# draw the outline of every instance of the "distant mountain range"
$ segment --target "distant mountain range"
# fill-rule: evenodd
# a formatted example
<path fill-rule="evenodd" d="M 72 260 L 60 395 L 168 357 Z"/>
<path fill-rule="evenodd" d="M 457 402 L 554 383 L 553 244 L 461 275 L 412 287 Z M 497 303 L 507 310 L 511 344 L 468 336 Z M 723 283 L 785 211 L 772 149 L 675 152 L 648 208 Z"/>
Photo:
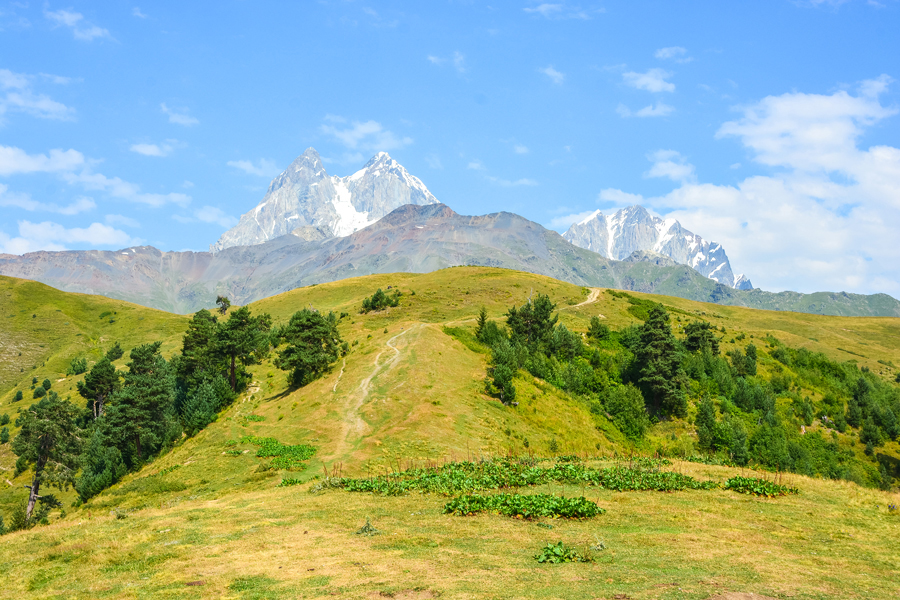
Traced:
<path fill-rule="evenodd" d="M 328 176 L 317 151 L 310 147 L 284 171 L 272 181 L 265 196 L 257 207 L 242 216 L 238 224 L 223 234 L 216 244 L 210 246 L 210 252 L 217 252 L 229 247 L 256 245 L 292 232 L 307 239 L 321 239 L 346 236 L 375 222 L 393 210 L 407 204 L 423 205 L 436 204 L 437 200 L 419 179 L 411 175 L 385 152 L 378 153 L 360 170 L 347 177 Z"/>
<path fill-rule="evenodd" d="M 776 293 L 737 289 L 725 251 L 673 223 L 662 222 L 636 206 L 601 221 L 597 213 L 566 234 L 583 244 L 606 247 L 605 253 L 625 260 L 617 260 L 571 243 L 555 232 L 515 214 L 503 212 L 480 216 L 462 216 L 437 201 L 424 185 L 385 153 L 379 153 L 361 170 L 347 178 L 328 177 L 317 153 L 310 148 L 273 182 L 260 205 L 248 213 L 207 252 L 165 252 L 146 246 L 110 251 L 35 252 L 22 255 L 0 255 L 0 274 L 39 281 L 66 291 L 99 294 L 173 312 L 188 313 L 213 305 L 217 295 L 227 295 L 235 304 L 244 304 L 298 287 L 375 273 L 427 272 L 451 266 L 472 265 L 499 267 L 541 274 L 578 284 L 661 294 L 721 304 L 835 315 L 900 316 L 900 302 L 886 295 Z"/>
<path fill-rule="evenodd" d="M 725 251 L 719 243 L 705 241 L 702 237 L 687 230 L 675 219 L 661 219 L 653 216 L 641 206 L 635 205 L 620 210 L 608 218 L 598 210 L 583 220 L 572 225 L 562 236 L 573 244 L 614 260 L 624 260 L 636 251 L 656 253 L 669 257 L 677 263 L 690 266 L 703 275 L 724 285 L 742 290 L 752 289 L 752 283 L 743 275 L 735 276 Z"/>

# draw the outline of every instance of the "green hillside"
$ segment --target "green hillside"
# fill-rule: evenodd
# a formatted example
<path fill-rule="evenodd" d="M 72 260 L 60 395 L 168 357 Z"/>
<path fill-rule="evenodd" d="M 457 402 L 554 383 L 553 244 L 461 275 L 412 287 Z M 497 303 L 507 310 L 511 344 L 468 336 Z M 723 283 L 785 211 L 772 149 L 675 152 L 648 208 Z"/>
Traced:
<path fill-rule="evenodd" d="M 858 426 L 839 432 L 818 416 L 805 426 L 797 407 L 808 401 L 813 414 L 831 414 L 842 377 L 863 378 L 879 397 L 892 397 L 900 361 L 900 319 L 833 317 L 704 304 L 677 298 L 583 288 L 537 275 L 492 268 L 458 267 L 427 274 L 376 275 L 296 289 L 249 305 L 253 315 L 269 313 L 276 328 L 302 308 L 341 315 L 336 328 L 351 350 L 321 377 L 299 388 L 289 387 L 287 373 L 274 366 L 276 353 L 248 369 L 250 385 L 197 436 L 182 439 L 115 485 L 75 507 L 76 493 L 52 491 L 63 505 L 50 513 L 49 524 L 7 534 L 0 546 L 0 565 L 7 576 L 0 597 L 231 597 L 235 598 L 356 597 L 431 598 L 435 597 L 652 598 L 705 598 L 730 590 L 796 598 L 895 597 L 897 573 L 892 549 L 900 517 L 894 467 L 900 460 L 898 441 L 884 438 L 869 456 Z M 700 320 L 716 331 L 722 358 L 753 343 L 758 351 L 756 380 L 774 390 L 774 413 L 793 448 L 808 448 L 809 476 L 733 465 L 728 450 L 703 450 L 695 423 L 706 388 L 695 378 L 687 387 L 687 418 L 659 418 L 642 437 L 627 438 L 616 426 L 606 395 L 576 394 L 521 367 L 514 376 L 517 406 L 506 406 L 486 390 L 485 379 L 497 356 L 474 335 L 480 307 L 500 326 L 508 309 L 543 295 L 555 304 L 560 323 L 611 362 L 624 354 L 627 327 L 644 325 L 652 302 L 665 305 L 677 338 L 684 339 L 683 327 Z M 81 407 L 86 403 L 75 391 L 85 375 L 64 376 L 72 358 L 86 357 L 89 368 L 118 340 L 126 355 L 113 363 L 125 373 L 130 349 L 157 340 L 167 360 L 179 354 L 190 319 L 99 297 L 64 293 L 36 283 L 0 277 L 2 361 L 0 414 L 10 414 L 13 439 L 17 415 L 33 403 L 32 377 L 52 379 L 52 390 Z M 607 511 L 593 518 L 511 518 L 494 513 L 463 517 L 442 512 L 456 487 L 392 496 L 353 491 L 354 480 L 424 467 L 507 457 L 527 457 L 527 469 L 619 469 L 625 491 L 556 475 L 503 489 L 508 493 L 585 497 Z M 0 464 L 7 484 L 0 493 L 0 510 L 7 522 L 26 497 L 31 471 L 15 475 L 16 458 L 8 443 L 0 444 Z M 759 477 L 800 489 L 799 495 L 760 497 L 718 487 L 734 476 Z M 533 558 L 546 544 L 561 541 L 594 562 L 544 565 Z M 713 400 L 716 424 L 744 418 L 750 435 L 770 417 L 737 411 L 724 395 Z M 402 292 L 398 307 L 361 314 L 362 301 L 377 289 Z M 666 492 L 633 489 L 635 480 L 675 480 L 686 475 L 703 485 Z M 819 454 L 840 454 L 840 480 L 815 471 Z M 584 337 L 594 316 L 613 333 L 601 343 Z M 374 481 L 383 487 L 415 479 L 412 474 Z M 655 462 L 633 462 L 631 455 L 663 456 Z M 276 460 L 301 455 L 304 466 Z M 365 530 L 367 518 L 378 534 Z"/>

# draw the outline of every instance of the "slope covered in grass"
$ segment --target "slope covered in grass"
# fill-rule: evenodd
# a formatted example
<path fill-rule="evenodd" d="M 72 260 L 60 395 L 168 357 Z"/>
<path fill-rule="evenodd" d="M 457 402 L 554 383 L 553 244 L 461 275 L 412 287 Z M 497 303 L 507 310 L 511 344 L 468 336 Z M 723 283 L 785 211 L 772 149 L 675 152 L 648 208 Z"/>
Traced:
<path fill-rule="evenodd" d="M 661 451 L 675 455 L 696 453 L 693 397 L 688 419 L 658 422 L 641 441 L 628 441 L 601 411 L 522 370 L 515 378 L 518 406 L 505 406 L 485 393 L 484 380 L 491 352 L 472 335 L 480 306 L 499 322 L 508 308 L 545 293 L 557 304 L 561 322 L 574 332 L 584 332 L 595 315 L 614 330 L 641 323 L 641 298 L 666 304 L 676 328 L 698 318 L 719 329 L 724 352 L 753 341 L 760 347 L 760 377 L 794 372 L 772 357 L 779 345 L 825 353 L 831 360 L 863 366 L 886 383 L 893 381 L 900 359 L 900 320 L 885 318 L 844 318 L 733 308 L 664 297 L 591 290 L 530 274 L 498 269 L 460 267 L 423 275 L 378 275 L 297 289 L 250 305 L 254 314 L 269 312 L 277 325 L 302 307 L 345 314 L 337 328 L 352 350 L 323 377 L 297 390 L 288 387 L 286 374 L 267 361 L 250 368 L 253 383 L 215 422 L 82 506 L 72 507 L 73 492 L 58 493 L 67 514 L 52 513 L 49 525 L 4 536 L 0 564 L 12 582 L 3 592 L 12 596 L 127 597 L 131 594 L 177 597 L 365 597 L 380 593 L 410 598 L 431 596 L 589 598 L 625 593 L 634 598 L 705 598 L 724 588 L 814 599 L 862 589 L 865 597 L 891 597 L 890 578 L 897 576 L 889 545 L 897 527 L 897 494 L 793 475 L 786 480 L 802 494 L 766 501 L 720 489 L 628 493 L 554 482 L 516 492 L 589 497 L 608 512 L 584 521 L 548 521 L 547 528 L 494 515 L 458 517 L 441 513 L 448 499 L 432 494 L 388 498 L 327 488 L 316 495 L 307 492 L 330 476 L 367 477 L 413 467 L 507 455 L 607 457 Z M 23 315 L 39 314 L 31 300 L 45 290 L 44 316 L 50 320 L 58 308 L 79 335 L 27 329 L 27 319 L 9 317 L 9 332 L 46 336 L 46 372 L 62 370 L 79 351 L 93 361 L 117 339 L 127 352 L 141 342 L 160 340 L 167 358 L 179 349 L 187 319 L 100 298 L 67 294 L 32 283 L 36 290 L 21 297 Z M 591 565 L 538 565 L 532 557 L 542 546 L 559 541 L 585 548 L 604 542 Z M 13 477 L 14 457 L 5 443 L 0 449 L 0 465 L 8 483 L 0 494 L 0 510 L 5 515 L 25 496 L 28 473 Z M 304 468 L 282 469 L 261 448 L 266 437 L 282 445 L 309 445 L 316 449 Z M 747 470 L 676 462 L 663 468 L 720 483 Z M 363 299 L 387 287 L 402 292 L 399 307 L 360 315 Z M 26 371 L 6 389 L 0 412 L 14 413 L 33 399 L 10 404 L 14 389 L 29 389 L 32 374 Z M 838 446 L 863 464 L 868 459 L 850 431 L 836 436 Z M 381 534 L 354 536 L 368 517 Z M 76 376 L 55 384 L 64 397 L 72 392 Z M 900 457 L 896 441 L 878 449 L 884 456 Z M 814 386 L 802 390 L 819 404 L 823 397 Z M 807 431 L 832 434 L 818 419 Z M 94 345 L 80 347 L 86 333 L 97 337 Z M 27 283 L 7 279 L 12 294 Z M 98 315 L 112 309 L 115 323 Z M 276 487 L 284 479 L 298 485 Z"/>

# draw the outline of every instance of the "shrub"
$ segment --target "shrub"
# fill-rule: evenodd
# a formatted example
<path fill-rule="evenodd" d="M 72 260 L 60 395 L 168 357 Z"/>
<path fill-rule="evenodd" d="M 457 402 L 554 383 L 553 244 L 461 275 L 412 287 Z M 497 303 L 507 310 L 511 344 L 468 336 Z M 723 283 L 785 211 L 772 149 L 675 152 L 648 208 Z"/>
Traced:
<path fill-rule="evenodd" d="M 591 557 L 583 555 L 573 548 L 568 547 L 561 541 L 556 544 L 549 543 L 537 554 L 533 557 L 540 563 L 545 563 L 556 564 L 568 562 L 594 562 Z"/>
<path fill-rule="evenodd" d="M 74 358 L 71 362 L 67 370 L 67 376 L 79 375 L 84 373 L 88 371 L 87 364 L 87 360 L 84 358 Z"/>
<path fill-rule="evenodd" d="M 377 311 L 389 307 L 395 307 L 399 306 L 399 301 L 401 294 L 400 290 L 395 290 L 392 295 L 386 294 L 380 287 L 372 296 L 364 299 L 360 313 L 367 313 L 371 311 Z"/>
<path fill-rule="evenodd" d="M 737 476 L 728 479 L 723 487 L 726 489 L 741 493 L 767 497 L 783 496 L 789 494 L 800 494 L 799 489 L 779 484 L 763 479 Z"/>
<path fill-rule="evenodd" d="M 9 424 L 11 419 L 10 418 L 9 414 L 5 413 L 0 417 L 0 426 L 4 426 Z"/>
<path fill-rule="evenodd" d="M 8 427 L 3 426 L 0 430 L 0 444 L 4 444 L 8 443 L 10 436 Z"/>
<path fill-rule="evenodd" d="M 246 436 L 241 440 L 245 443 L 249 443 L 258 447 L 256 456 L 262 458 L 273 458 L 272 465 L 275 469 L 294 470 L 300 470 L 306 467 L 304 462 L 315 454 L 317 448 L 306 445 L 285 445 L 272 438 L 263 438 L 252 436 Z"/>
<path fill-rule="evenodd" d="M 643 396 L 639 389 L 630 384 L 622 386 L 617 386 L 610 388 L 605 401 L 606 410 L 612 415 L 613 421 L 619 430 L 629 438 L 635 440 L 642 438 L 650 424 Z"/>
<path fill-rule="evenodd" d="M 22 400 L 23 398 L 23 394 L 22 390 L 17 390 L 16 394 L 15 394 L 13 402 L 17 402 Z"/>
<path fill-rule="evenodd" d="M 602 514 L 606 511 L 584 497 L 576 498 L 568 498 L 546 494 L 526 495 L 501 493 L 494 495 L 482 495 L 474 494 L 461 496 L 448 502 L 443 509 L 443 513 L 467 516 L 482 512 L 496 512 L 503 515 L 527 519 L 543 517 L 588 518 Z"/>
<path fill-rule="evenodd" d="M 33 396 L 34 399 L 38 399 L 44 397 L 47 393 L 46 389 L 40 386 L 39 386 L 34 389 Z"/>
<path fill-rule="evenodd" d="M 42 387 L 46 390 L 48 391 L 50 390 L 52 386 L 52 382 L 50 380 L 45 378 L 42 383 Z"/>

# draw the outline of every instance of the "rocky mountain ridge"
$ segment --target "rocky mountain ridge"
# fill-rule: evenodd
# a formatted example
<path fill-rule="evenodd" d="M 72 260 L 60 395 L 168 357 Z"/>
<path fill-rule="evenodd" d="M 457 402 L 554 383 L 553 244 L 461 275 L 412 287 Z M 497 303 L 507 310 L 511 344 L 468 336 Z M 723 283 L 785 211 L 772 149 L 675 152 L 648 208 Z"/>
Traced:
<path fill-rule="evenodd" d="M 329 176 L 315 148 L 309 148 L 273 180 L 261 202 L 252 210 L 244 214 L 237 225 L 224 233 L 216 243 L 210 246 L 210 251 L 215 253 L 230 247 L 256 245 L 303 228 L 311 228 L 328 237 L 342 237 L 369 226 L 393 210 L 407 204 L 426 205 L 438 202 L 425 185 L 385 152 L 379 152 L 360 170 L 347 177 Z"/>
<path fill-rule="evenodd" d="M 716 282 L 683 264 L 670 264 L 665 256 L 638 253 L 629 261 L 614 261 L 567 242 L 562 236 L 520 216 L 505 212 L 479 216 L 461 216 L 442 203 L 422 206 L 408 205 L 398 208 L 371 225 L 347 236 L 323 239 L 287 234 L 260 244 L 227 248 L 219 252 L 162 252 L 149 246 L 110 251 L 35 252 L 23 255 L 0 255 L 0 274 L 39 281 L 63 290 L 103 295 L 173 312 L 186 313 L 213 306 L 217 295 L 226 295 L 236 304 L 243 304 L 299 287 L 376 273 L 407 272 L 430 272 L 442 268 L 465 265 L 507 268 L 546 275 L 575 284 L 661 294 L 727 305 L 849 316 L 900 316 L 900 302 L 884 293 L 869 296 L 841 293 L 800 294 L 792 292 L 740 291 Z"/>
<path fill-rule="evenodd" d="M 611 216 L 606 216 L 599 210 L 569 228 L 563 236 L 566 240 L 575 245 L 598 253 L 607 258 L 624 261 L 636 251 L 645 251 L 668 256 L 677 263 L 690 266 L 703 275 L 724 285 L 741 290 L 753 289 L 750 280 L 743 275 L 735 276 L 725 251 L 720 244 L 710 242 L 686 229 L 675 219 L 661 219 L 652 215 L 641 206 L 636 205 L 619 210 Z"/>

